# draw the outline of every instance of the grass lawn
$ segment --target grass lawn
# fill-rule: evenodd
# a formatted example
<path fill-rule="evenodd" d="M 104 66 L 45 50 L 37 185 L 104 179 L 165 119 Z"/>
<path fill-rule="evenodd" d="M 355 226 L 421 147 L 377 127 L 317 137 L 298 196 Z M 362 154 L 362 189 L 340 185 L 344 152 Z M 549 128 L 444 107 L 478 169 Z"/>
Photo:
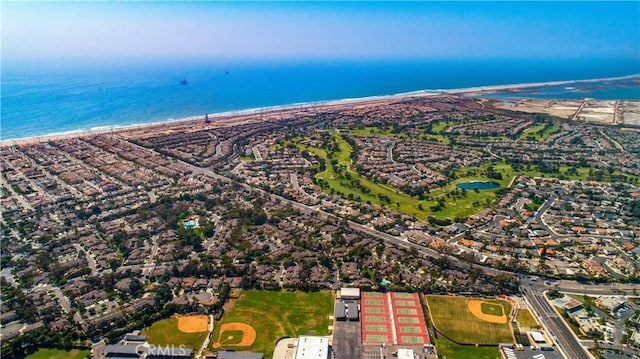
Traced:
<path fill-rule="evenodd" d="M 555 134 L 559 133 L 562 130 L 559 124 L 554 124 L 551 126 L 547 126 L 544 130 L 540 135 L 543 141 Z"/>
<path fill-rule="evenodd" d="M 534 140 L 540 142 L 541 140 L 540 132 L 546 128 L 546 124 L 544 123 L 539 123 L 541 124 L 534 125 L 523 130 L 520 136 L 519 135 L 519 140 L 524 141 Z"/>
<path fill-rule="evenodd" d="M 453 125 L 457 122 L 451 121 L 441 121 L 432 125 L 431 132 L 435 134 L 438 134 L 442 132 L 448 127 Z"/>
<path fill-rule="evenodd" d="M 232 300 L 225 308 L 225 313 L 221 321 L 216 323 L 211 343 L 210 350 L 213 350 L 213 345 L 218 339 L 221 325 L 227 323 L 244 323 L 250 325 L 256 330 L 257 336 L 253 345 L 249 347 L 226 346 L 226 349 L 239 350 L 250 350 L 264 353 L 266 359 L 272 356 L 276 340 L 285 336 L 296 337 L 300 335 L 329 335 L 328 326 L 332 324 L 329 316 L 333 314 L 333 298 L 332 293 L 327 291 L 317 292 L 260 291 L 256 290 L 241 291 L 239 298 Z M 221 350 L 225 348 L 223 341 Z"/>
<path fill-rule="evenodd" d="M 432 296 L 430 295 L 425 297 L 428 305 L 432 323 L 439 331 L 458 343 L 467 344 L 486 344 L 513 343 L 514 341 L 510 323 L 503 324 L 491 323 L 482 320 L 473 315 L 468 308 L 469 298 L 448 296 Z M 483 299 L 483 301 L 494 304 L 499 307 L 501 304 L 505 306 L 505 310 L 508 314 L 511 310 L 511 305 L 505 301 Z"/>
<path fill-rule="evenodd" d="M 26 359 L 82 359 L 90 357 L 90 350 L 86 350 L 74 349 L 67 351 L 55 349 L 40 348 L 34 353 L 26 357 Z"/>
<path fill-rule="evenodd" d="M 517 321 L 521 327 L 532 328 L 537 328 L 541 327 L 539 325 L 532 314 L 529 310 L 530 309 L 522 309 L 518 311 L 517 317 Z"/>
<path fill-rule="evenodd" d="M 482 302 L 484 303 L 481 303 L 481 309 L 482 313 L 501 317 L 504 314 L 501 306 L 497 304 L 486 303 Z"/>
<path fill-rule="evenodd" d="M 543 142 L 553 135 L 561 131 L 561 127 L 557 124 L 539 123 L 528 128 L 523 131 L 519 137 L 519 140 L 524 141 L 532 141 Z"/>
<path fill-rule="evenodd" d="M 471 358 L 476 359 L 493 359 L 501 357 L 497 346 L 481 346 L 477 347 L 470 345 L 460 345 L 453 342 L 442 336 L 440 336 L 434 340 L 438 354 L 449 359 L 467 359 Z"/>
<path fill-rule="evenodd" d="M 207 335 L 207 332 L 195 333 L 184 333 L 178 330 L 177 322 L 178 323 L 177 318 L 173 317 L 155 322 L 149 327 L 142 330 L 142 335 L 146 335 L 150 344 L 163 346 L 172 345 L 183 345 L 188 348 L 194 349 L 199 349 Z"/>

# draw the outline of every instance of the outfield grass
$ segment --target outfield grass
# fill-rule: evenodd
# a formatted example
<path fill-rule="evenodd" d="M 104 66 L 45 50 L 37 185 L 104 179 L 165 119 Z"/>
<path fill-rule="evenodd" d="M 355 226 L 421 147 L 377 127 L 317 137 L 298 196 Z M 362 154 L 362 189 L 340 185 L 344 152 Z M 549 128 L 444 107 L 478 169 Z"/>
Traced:
<path fill-rule="evenodd" d="M 213 345 L 218 339 L 221 325 L 228 323 L 244 323 L 252 326 L 256 331 L 257 336 L 253 346 L 247 347 L 227 346 L 226 349 L 239 350 L 250 350 L 264 353 L 266 359 L 272 356 L 276 340 L 285 336 L 296 337 L 300 335 L 329 335 L 328 328 L 332 323 L 329 317 L 333 312 L 333 297 L 330 291 L 306 293 L 308 292 L 266 291 L 251 290 L 241 292 L 239 298 L 231 301 L 225 308 L 225 313 L 221 321 L 216 324 L 211 343 L 210 350 L 213 350 Z M 222 347 L 216 350 L 225 349 L 224 342 Z"/>
<path fill-rule="evenodd" d="M 514 341 L 510 323 L 503 324 L 491 323 L 482 320 L 473 315 L 468 308 L 469 298 L 462 297 L 442 296 L 426 296 L 432 323 L 439 331 L 456 342 L 463 344 L 485 344 L 490 345 L 502 343 L 513 343 Z M 485 301 L 499 306 L 501 304 L 505 306 L 505 312 L 511 312 L 511 305 L 505 301 L 482 299 Z"/>
<path fill-rule="evenodd" d="M 56 349 L 40 348 L 34 353 L 26 357 L 26 359 L 82 359 L 90 357 L 90 350 L 84 350 L 74 349 L 67 351 Z"/>
<path fill-rule="evenodd" d="M 442 336 L 440 336 L 434 340 L 438 354 L 442 357 L 446 356 L 447 359 L 491 359 L 500 358 L 500 353 L 497 346 L 481 346 L 477 347 L 469 345 L 459 345 Z"/>
<path fill-rule="evenodd" d="M 532 328 L 537 328 L 541 327 L 539 325 L 532 314 L 529 310 L 530 309 L 520 309 L 518 312 L 516 319 L 519 324 L 521 327 Z"/>
<path fill-rule="evenodd" d="M 142 330 L 142 335 L 146 335 L 150 344 L 164 346 L 173 345 L 177 346 L 182 345 L 195 350 L 200 348 L 208 333 L 207 332 L 195 333 L 184 333 L 178 330 L 178 322 L 177 318 L 173 317 L 155 322 L 149 327 Z"/>

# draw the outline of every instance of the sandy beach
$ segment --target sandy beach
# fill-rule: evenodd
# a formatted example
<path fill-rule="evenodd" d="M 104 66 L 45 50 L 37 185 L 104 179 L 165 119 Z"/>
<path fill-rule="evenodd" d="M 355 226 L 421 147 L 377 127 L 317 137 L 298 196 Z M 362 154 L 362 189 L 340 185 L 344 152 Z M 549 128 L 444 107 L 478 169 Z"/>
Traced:
<path fill-rule="evenodd" d="M 346 105 L 363 105 L 381 103 L 407 98 L 444 95 L 478 96 L 491 93 L 516 90 L 535 87 L 545 87 L 597 82 L 633 79 L 640 78 L 640 74 L 626 76 L 580 80 L 527 83 L 438 90 L 422 90 L 395 94 L 325 101 L 291 104 L 216 113 L 208 114 L 209 126 L 229 126 L 280 118 L 297 114 L 312 113 L 318 111 L 339 108 Z M 191 125 L 203 126 L 205 115 L 200 115 L 177 119 L 121 126 L 108 126 L 85 130 L 78 130 L 61 133 L 24 138 L 1 140 L 0 146 L 21 145 L 62 139 L 88 136 L 108 133 L 124 135 L 139 135 L 142 131 L 147 135 L 151 132 L 161 133 L 167 131 L 188 130 Z"/>

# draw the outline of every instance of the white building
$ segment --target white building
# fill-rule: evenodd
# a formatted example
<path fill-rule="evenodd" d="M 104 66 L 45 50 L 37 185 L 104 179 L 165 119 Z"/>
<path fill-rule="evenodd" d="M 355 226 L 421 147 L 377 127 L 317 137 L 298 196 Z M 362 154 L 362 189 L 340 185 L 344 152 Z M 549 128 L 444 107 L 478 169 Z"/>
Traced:
<path fill-rule="evenodd" d="M 297 343 L 297 347 L 295 357 L 295 359 L 329 359 L 329 346 L 327 337 L 317 336 L 299 336 Z"/>
<path fill-rule="evenodd" d="M 400 359 L 415 359 L 414 352 L 412 349 L 398 349 L 397 352 L 397 358 Z"/>
<path fill-rule="evenodd" d="M 529 332 L 529 333 L 534 342 L 540 344 L 540 343 L 544 343 L 546 342 L 544 337 L 542 333 L 535 331 L 534 331 Z"/>
<path fill-rule="evenodd" d="M 342 300 L 359 300 L 360 298 L 360 289 L 358 288 L 341 288 L 340 291 L 340 295 Z"/>

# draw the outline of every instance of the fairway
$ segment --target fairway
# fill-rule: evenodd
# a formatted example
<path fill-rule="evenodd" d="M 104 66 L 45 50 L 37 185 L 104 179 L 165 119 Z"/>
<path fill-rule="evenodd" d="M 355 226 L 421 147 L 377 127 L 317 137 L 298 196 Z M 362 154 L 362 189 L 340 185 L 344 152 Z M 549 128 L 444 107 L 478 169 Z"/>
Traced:
<path fill-rule="evenodd" d="M 173 317 L 167 319 L 161 320 L 154 323 L 149 327 L 142 330 L 142 335 L 148 336 L 148 343 L 162 346 L 175 345 L 177 346 L 182 345 L 195 350 L 199 349 L 201 345 L 207 336 L 208 332 L 207 331 L 195 333 L 185 333 L 180 330 L 177 317 Z"/>
<path fill-rule="evenodd" d="M 271 357 L 277 340 L 285 336 L 296 337 L 300 335 L 329 335 L 328 327 L 331 323 L 330 316 L 333 312 L 333 295 L 329 292 L 298 292 L 249 290 L 240 292 L 239 297 L 230 301 L 225 307 L 225 313 L 220 322 L 216 323 L 209 349 L 214 351 L 226 349 L 240 351 L 245 350 L 263 352 L 266 359 Z"/>
<path fill-rule="evenodd" d="M 500 343 L 514 343 L 511 327 L 508 323 L 508 319 L 504 313 L 510 313 L 512 307 L 507 301 L 485 299 L 479 300 L 462 297 L 442 296 L 431 296 L 426 296 L 432 323 L 438 331 L 457 343 L 466 344 L 496 345 Z M 500 316 L 482 313 L 481 308 L 483 303 L 497 313 L 499 307 L 502 312 Z M 477 307 L 477 312 L 472 312 L 470 306 Z"/>

